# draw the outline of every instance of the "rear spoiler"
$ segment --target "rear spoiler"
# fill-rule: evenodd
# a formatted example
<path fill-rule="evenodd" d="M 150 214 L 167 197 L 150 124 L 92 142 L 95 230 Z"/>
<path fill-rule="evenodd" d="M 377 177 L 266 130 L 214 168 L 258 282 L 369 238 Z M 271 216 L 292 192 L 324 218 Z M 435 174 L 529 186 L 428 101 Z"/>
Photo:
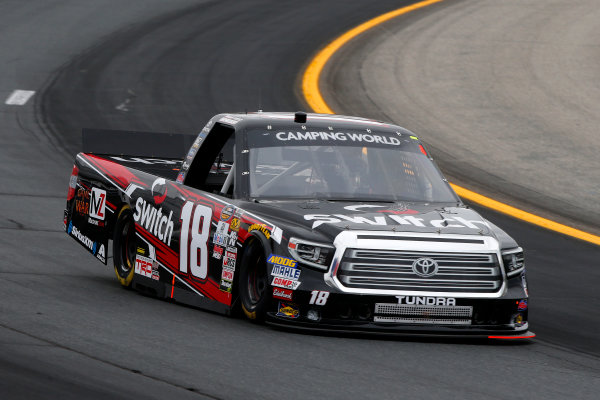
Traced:
<path fill-rule="evenodd" d="M 109 155 L 131 156 L 174 159 L 183 159 L 198 135 L 168 133 L 129 131 L 84 128 L 82 131 L 82 152 L 87 153 Z"/>

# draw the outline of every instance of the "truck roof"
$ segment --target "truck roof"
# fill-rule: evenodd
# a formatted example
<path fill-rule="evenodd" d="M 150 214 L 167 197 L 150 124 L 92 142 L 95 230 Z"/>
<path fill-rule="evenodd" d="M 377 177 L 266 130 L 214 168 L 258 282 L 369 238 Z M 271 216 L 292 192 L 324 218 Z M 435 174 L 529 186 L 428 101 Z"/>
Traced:
<path fill-rule="evenodd" d="M 297 112 L 260 112 L 236 113 L 231 113 L 219 114 L 212 119 L 213 122 L 229 125 L 235 128 L 243 127 L 246 128 L 258 128 L 270 126 L 274 127 L 291 127 L 295 125 L 303 126 L 307 129 L 312 128 L 317 128 L 350 129 L 354 130 L 371 129 L 399 132 L 405 134 L 413 134 L 406 129 L 399 126 L 375 120 L 359 117 L 340 115 Z"/>

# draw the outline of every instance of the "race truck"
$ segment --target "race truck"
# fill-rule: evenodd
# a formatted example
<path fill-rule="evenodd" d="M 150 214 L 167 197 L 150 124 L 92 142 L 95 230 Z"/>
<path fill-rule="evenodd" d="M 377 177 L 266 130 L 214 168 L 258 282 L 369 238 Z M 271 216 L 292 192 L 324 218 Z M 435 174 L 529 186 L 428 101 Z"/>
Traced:
<path fill-rule="evenodd" d="M 422 335 L 456 335 L 492 338 L 530 338 L 535 335 L 528 330 L 528 293 L 523 251 L 510 236 L 463 203 L 440 172 L 423 143 L 410 131 L 392 124 L 355 117 L 316 114 L 259 112 L 215 115 L 197 135 L 91 130 L 83 131 L 83 151 L 76 156 L 69 185 L 64 221 L 65 232 L 106 265 L 110 258 L 119 283 L 147 294 L 228 315 L 244 315 L 251 320 L 298 328 Z"/>

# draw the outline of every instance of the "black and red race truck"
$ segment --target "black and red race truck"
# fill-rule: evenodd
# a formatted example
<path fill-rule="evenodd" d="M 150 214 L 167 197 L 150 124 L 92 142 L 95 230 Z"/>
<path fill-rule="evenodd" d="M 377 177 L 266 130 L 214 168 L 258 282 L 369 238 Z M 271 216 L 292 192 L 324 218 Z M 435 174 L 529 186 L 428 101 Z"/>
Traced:
<path fill-rule="evenodd" d="M 240 310 L 250 319 L 300 328 L 379 332 L 521 338 L 534 337 L 528 330 L 528 291 L 522 250 L 510 236 L 463 204 L 440 172 L 420 140 L 412 132 L 395 125 L 354 117 L 298 113 L 219 114 L 212 118 L 197 136 L 149 133 L 86 130 L 83 136 L 83 152 L 77 155 L 70 182 L 64 220 L 65 231 L 104 264 L 111 258 L 119 283 L 145 293 L 228 315 Z"/>

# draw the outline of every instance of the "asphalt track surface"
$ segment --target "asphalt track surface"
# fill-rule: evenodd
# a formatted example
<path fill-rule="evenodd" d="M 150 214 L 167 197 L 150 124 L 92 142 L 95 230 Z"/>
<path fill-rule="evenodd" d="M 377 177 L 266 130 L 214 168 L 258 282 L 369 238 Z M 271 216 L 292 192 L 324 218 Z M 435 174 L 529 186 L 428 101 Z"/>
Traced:
<path fill-rule="evenodd" d="M 48 1 L 0 2 L 0 98 L 5 99 L 15 88 L 38 91 L 25 106 L 0 105 L 0 354 L 0 398 L 273 398 L 495 398 L 595 398 L 600 385 L 598 296 L 597 292 L 599 248 L 488 212 L 484 215 L 514 235 L 527 251 L 531 299 L 531 326 L 539 338 L 523 344 L 500 344 L 451 340 L 422 340 L 290 333 L 142 296 L 120 288 L 109 269 L 98 263 L 62 232 L 62 212 L 68 179 L 81 127 L 196 132 L 213 113 L 248 109 L 291 110 L 303 107 L 297 92 L 299 73 L 320 45 L 366 19 L 407 3 L 386 1 L 281 2 L 117 1 Z M 398 22 L 409 25 L 414 21 L 408 16 Z"/>
<path fill-rule="evenodd" d="M 600 122 L 600 84 L 597 78 L 600 9 L 596 0 L 565 1 L 515 0 L 446 0 L 405 16 L 412 22 L 405 25 L 400 18 L 379 26 L 344 48 L 330 64 L 331 68 L 326 73 L 327 100 L 334 109 L 397 122 L 416 132 L 426 140 L 441 165 L 454 182 L 557 221 L 600 235 L 600 187 L 600 158 L 597 153 L 600 143 L 596 128 Z"/>

